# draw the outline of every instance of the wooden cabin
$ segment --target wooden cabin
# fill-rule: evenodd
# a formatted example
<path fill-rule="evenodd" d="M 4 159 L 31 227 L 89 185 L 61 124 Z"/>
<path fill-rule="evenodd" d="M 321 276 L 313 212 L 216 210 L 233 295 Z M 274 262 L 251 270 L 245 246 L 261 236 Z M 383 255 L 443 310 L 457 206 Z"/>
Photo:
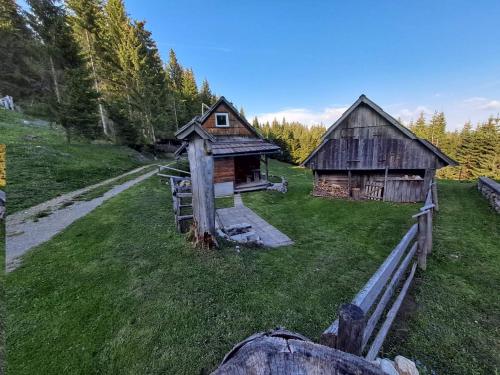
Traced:
<path fill-rule="evenodd" d="M 176 135 L 179 139 L 183 139 L 184 135 L 195 124 L 210 135 L 212 152 L 214 159 L 214 186 L 215 196 L 224 196 L 239 192 L 264 189 L 270 184 L 268 180 L 268 155 L 280 152 L 280 147 L 265 140 L 244 117 L 240 115 L 233 105 L 222 96 L 217 102 L 200 116 L 197 116 L 187 124 L 177 131 Z M 176 152 L 177 157 L 186 150 L 187 143 L 184 143 Z M 265 169 L 261 171 L 261 163 Z"/>
<path fill-rule="evenodd" d="M 301 164 L 313 170 L 315 178 L 315 189 L 333 187 L 331 188 L 343 190 L 345 196 L 362 199 L 371 199 L 398 202 L 414 202 L 423 201 L 437 169 L 447 166 L 453 166 L 458 164 L 430 143 L 418 137 L 364 95 L 360 95 L 359 99 L 324 133 L 321 144 Z"/>

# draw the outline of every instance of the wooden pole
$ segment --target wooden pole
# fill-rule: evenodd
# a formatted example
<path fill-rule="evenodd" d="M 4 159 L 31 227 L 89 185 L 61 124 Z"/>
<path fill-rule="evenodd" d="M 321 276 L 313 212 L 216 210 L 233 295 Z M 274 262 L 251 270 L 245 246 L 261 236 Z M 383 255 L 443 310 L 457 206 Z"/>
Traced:
<path fill-rule="evenodd" d="M 418 258 L 418 265 L 420 269 L 425 270 L 426 268 L 426 256 L 427 252 L 426 248 L 427 242 L 426 243 L 427 225 L 427 220 L 428 214 L 424 213 L 418 216 L 418 232 L 417 236 L 418 248 L 417 252 Z M 426 211 L 429 212 L 431 211 Z"/>
<path fill-rule="evenodd" d="M 349 168 L 348 173 L 348 195 L 350 198 L 351 194 L 351 171 Z"/>
<path fill-rule="evenodd" d="M 266 181 L 269 181 L 269 177 L 268 164 L 268 157 L 269 156 L 265 155 L 265 171 Z"/>
<path fill-rule="evenodd" d="M 437 185 L 436 181 L 434 181 L 431 188 L 432 188 L 433 204 L 434 202 L 435 207 L 435 211 L 437 212 L 439 211 L 438 194 L 437 189 Z"/>
<path fill-rule="evenodd" d="M 428 210 L 430 211 L 427 211 L 426 226 L 426 250 L 427 254 L 431 254 L 432 250 L 433 235 L 432 234 L 433 219 L 432 210 Z"/>
<path fill-rule="evenodd" d="M 337 349 L 360 356 L 362 351 L 364 331 L 366 324 L 364 312 L 361 308 L 353 304 L 342 304 L 339 315 L 339 332 L 337 342 Z"/>
<path fill-rule="evenodd" d="M 189 141 L 188 152 L 192 185 L 192 194 L 193 220 L 195 235 L 195 244 L 205 248 L 217 247 L 217 243 L 215 233 L 215 203 L 213 177 L 214 165 L 213 157 L 211 153 L 208 141 L 198 137 L 194 137 Z"/>
<path fill-rule="evenodd" d="M 388 176 L 388 167 L 385 168 L 384 184 L 383 197 L 383 201 L 387 200 L 386 199 L 387 180 Z"/>

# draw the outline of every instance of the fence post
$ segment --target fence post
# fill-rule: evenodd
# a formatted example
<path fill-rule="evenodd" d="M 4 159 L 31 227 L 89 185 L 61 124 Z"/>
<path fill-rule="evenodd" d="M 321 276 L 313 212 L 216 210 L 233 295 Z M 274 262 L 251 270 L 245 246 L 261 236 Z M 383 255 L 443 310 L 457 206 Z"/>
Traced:
<path fill-rule="evenodd" d="M 426 225 L 426 250 L 427 254 L 431 254 L 432 251 L 433 237 L 432 233 L 433 219 L 432 211 L 430 209 L 427 214 Z"/>
<path fill-rule="evenodd" d="M 362 309 L 356 305 L 352 304 L 342 304 L 339 315 L 339 328 L 337 342 L 337 349 L 360 356 L 362 351 L 362 346 L 365 327 L 366 326 L 365 315 Z"/>
<path fill-rule="evenodd" d="M 429 210 L 418 215 L 418 232 L 417 236 L 418 248 L 417 252 L 418 256 L 418 264 L 420 269 L 425 270 L 426 268 L 426 262 L 427 248 L 426 250 L 427 242 L 426 238 L 427 230 L 427 218 L 432 215 L 431 211 Z"/>
<path fill-rule="evenodd" d="M 435 206 L 435 211 L 438 212 L 439 210 L 438 198 L 437 185 L 436 181 L 434 181 L 431 188 L 432 190 L 433 202 Z"/>

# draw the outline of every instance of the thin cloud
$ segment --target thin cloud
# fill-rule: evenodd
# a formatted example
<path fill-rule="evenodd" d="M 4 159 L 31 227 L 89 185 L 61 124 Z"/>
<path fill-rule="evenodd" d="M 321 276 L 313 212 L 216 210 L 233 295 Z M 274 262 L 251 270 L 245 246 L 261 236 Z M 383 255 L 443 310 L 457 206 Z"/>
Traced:
<path fill-rule="evenodd" d="M 308 125 L 315 125 L 319 124 L 330 125 L 334 123 L 348 108 L 347 106 L 343 106 L 339 107 L 327 107 L 320 111 L 315 111 L 305 108 L 293 108 L 285 109 L 275 112 L 262 113 L 257 115 L 259 122 L 271 122 L 276 118 L 279 122 L 284 118 L 289 122 L 299 122 Z"/>
<path fill-rule="evenodd" d="M 401 109 L 399 112 L 398 111 L 394 117 L 401 119 L 401 120 L 404 124 L 408 124 L 410 121 L 414 120 L 419 117 L 421 113 L 424 113 L 424 115 L 428 115 L 432 114 L 432 111 L 427 107 L 423 105 L 420 105 L 412 109 L 408 108 Z"/>
<path fill-rule="evenodd" d="M 465 99 L 464 102 L 472 105 L 475 109 L 484 110 L 500 110 L 500 100 L 489 99 L 484 97 L 470 97 L 472 98 Z"/>

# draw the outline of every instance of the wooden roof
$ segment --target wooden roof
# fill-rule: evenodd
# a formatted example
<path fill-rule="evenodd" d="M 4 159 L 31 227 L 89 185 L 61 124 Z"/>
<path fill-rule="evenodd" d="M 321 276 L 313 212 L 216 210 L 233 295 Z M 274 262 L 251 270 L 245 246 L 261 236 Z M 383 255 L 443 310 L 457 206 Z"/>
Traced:
<path fill-rule="evenodd" d="M 327 143 L 329 135 L 360 105 L 365 104 L 385 119 L 392 125 L 400 131 L 407 137 L 420 143 L 431 152 L 448 165 L 453 166 L 459 165 L 457 162 L 446 155 L 440 150 L 429 142 L 416 136 L 416 135 L 386 112 L 363 94 L 342 114 L 342 115 L 334 124 L 329 127 L 322 137 L 322 141 L 301 164 L 303 166 Z"/>
<path fill-rule="evenodd" d="M 280 147 L 263 139 L 263 138 L 243 116 L 241 116 L 231 103 L 221 96 L 215 104 L 201 116 L 196 116 L 189 122 L 178 130 L 175 134 L 177 138 L 186 141 L 175 151 L 175 156 L 178 157 L 186 150 L 188 143 L 187 141 L 195 134 L 201 138 L 209 140 L 212 146 L 212 152 L 215 157 L 231 156 L 248 155 L 276 153 L 280 151 Z M 248 128 L 255 137 L 227 136 L 215 136 L 206 131 L 203 127 L 203 123 L 218 107 L 223 102 L 234 114 L 243 125 Z"/>
<path fill-rule="evenodd" d="M 223 139 L 218 139 L 212 146 L 212 151 L 214 156 L 234 156 L 238 155 L 261 154 L 275 153 L 280 151 L 280 147 L 269 142 L 267 142 L 262 139 L 250 139 L 246 140 L 241 138 L 234 138 L 226 137 Z"/>

